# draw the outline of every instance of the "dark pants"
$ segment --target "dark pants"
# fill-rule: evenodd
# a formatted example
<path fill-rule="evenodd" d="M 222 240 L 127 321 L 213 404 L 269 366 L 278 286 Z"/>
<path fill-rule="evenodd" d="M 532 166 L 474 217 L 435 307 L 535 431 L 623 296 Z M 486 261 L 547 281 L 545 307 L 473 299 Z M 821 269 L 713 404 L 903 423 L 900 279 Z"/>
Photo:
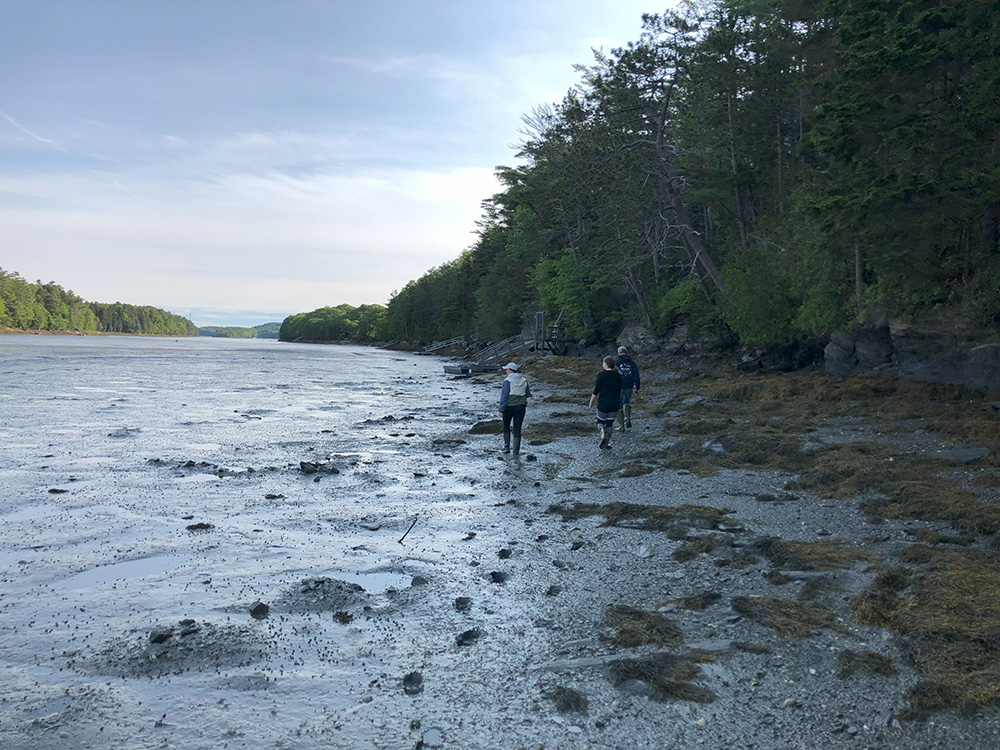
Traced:
<path fill-rule="evenodd" d="M 505 436 L 510 435 L 512 426 L 514 438 L 520 438 L 522 425 L 526 411 L 526 405 L 516 406 L 508 406 L 503 409 L 503 432 Z"/>

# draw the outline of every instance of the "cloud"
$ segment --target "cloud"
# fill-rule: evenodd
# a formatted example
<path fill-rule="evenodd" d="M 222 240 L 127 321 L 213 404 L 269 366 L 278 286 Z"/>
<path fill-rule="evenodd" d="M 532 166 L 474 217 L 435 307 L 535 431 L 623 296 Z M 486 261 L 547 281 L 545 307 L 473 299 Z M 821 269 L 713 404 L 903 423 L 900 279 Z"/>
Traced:
<path fill-rule="evenodd" d="M 36 141 L 58 148 L 57 144 L 51 140 L 43 137 L 33 132 L 5 112 L 0 111 L 0 117 L 6 120 L 16 128 Z"/>
<path fill-rule="evenodd" d="M 469 168 L 444 172 L 388 170 L 357 175 L 314 174 L 294 176 L 278 172 L 218 174 L 214 180 L 172 184 L 132 183 L 126 193 L 107 176 L 16 179 L 0 178 L 0 190 L 46 197 L 45 203 L 0 208 L 9 248 L 3 263 L 28 278 L 60 276 L 56 282 L 75 285 L 77 293 L 93 301 L 113 301 L 128 292 L 127 302 L 159 306 L 171 310 L 193 306 L 246 309 L 248 296 L 260 300 L 263 309 L 299 311 L 346 302 L 352 304 L 387 303 L 389 292 L 456 256 L 472 243 L 481 200 L 499 189 L 491 169 Z"/>

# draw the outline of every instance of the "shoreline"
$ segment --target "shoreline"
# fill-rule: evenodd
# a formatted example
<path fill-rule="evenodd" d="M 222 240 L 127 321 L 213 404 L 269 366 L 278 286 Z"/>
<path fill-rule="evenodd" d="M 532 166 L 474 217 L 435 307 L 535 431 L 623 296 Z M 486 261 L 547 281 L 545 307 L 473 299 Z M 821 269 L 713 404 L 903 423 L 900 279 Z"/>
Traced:
<path fill-rule="evenodd" d="M 745 374 L 712 359 L 636 355 L 644 388 L 632 401 L 634 430 L 615 434 L 610 452 L 600 450 L 589 397 L 598 360 L 519 358 L 532 387 L 520 458 L 503 455 L 494 408 L 502 379 L 495 373 L 441 378 L 438 358 L 397 358 L 388 351 L 362 354 L 393 374 L 377 378 L 392 398 L 370 397 L 362 410 L 337 408 L 328 377 L 355 388 L 351 367 L 326 367 L 333 356 L 237 360 L 238 383 L 228 376 L 175 393 L 144 386 L 124 394 L 85 390 L 91 404 L 77 421 L 66 412 L 84 401 L 41 398 L 22 419 L 90 424 L 92 464 L 83 432 L 37 439 L 46 447 L 12 453 L 23 488 L 0 517 L 8 538 L 4 577 L 1 682 L 20 701 L 0 705 L 0 743 L 23 750 L 55 750 L 64 746 L 171 747 L 422 748 L 596 750 L 706 746 L 726 750 L 849 747 L 889 750 L 993 746 L 1000 730 L 993 704 L 928 707 L 920 688 L 942 678 L 939 641 L 913 630 L 921 621 L 941 622 L 940 582 L 975 596 L 951 603 L 973 624 L 993 618 L 992 567 L 982 507 L 956 504 L 951 521 L 913 517 L 927 508 L 905 508 L 892 485 L 914 488 L 907 497 L 977 487 L 984 503 L 1000 494 L 994 422 L 975 425 L 970 400 L 958 391 L 879 381 L 840 382 L 817 373 Z M 952 644 L 970 644 L 964 622 L 949 623 Z M 58 368 L 67 383 L 89 380 L 75 368 Z M 72 582 L 100 574 L 105 586 L 78 587 Z M 977 560 L 971 588 L 959 562 Z M 978 434 L 992 436 L 985 452 L 971 450 Z"/>
<path fill-rule="evenodd" d="M 73 330 L 16 329 L 0 327 L 0 335 L 41 335 L 64 336 L 129 336 L 152 337 L 168 338 L 172 337 L 177 338 L 199 338 L 201 336 L 185 334 L 153 334 L 114 332 L 91 331 L 84 332 Z"/>

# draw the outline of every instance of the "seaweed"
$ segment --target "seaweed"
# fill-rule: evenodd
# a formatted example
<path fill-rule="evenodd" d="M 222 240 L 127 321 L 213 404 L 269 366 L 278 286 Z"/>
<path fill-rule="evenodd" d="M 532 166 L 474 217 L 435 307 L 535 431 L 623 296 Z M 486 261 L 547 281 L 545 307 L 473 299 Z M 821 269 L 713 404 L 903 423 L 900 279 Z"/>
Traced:
<path fill-rule="evenodd" d="M 604 641 L 617 646 L 630 648 L 648 644 L 660 646 L 679 646 L 683 641 L 683 634 L 675 622 L 660 613 L 642 611 L 626 605 L 610 605 L 606 615 L 606 623 L 613 632 L 601 637 Z"/>
<path fill-rule="evenodd" d="M 559 513 L 564 521 L 576 520 L 595 515 L 602 515 L 605 519 L 604 526 L 613 526 L 628 521 L 641 520 L 643 529 L 666 532 L 676 535 L 681 527 L 686 530 L 692 527 L 703 528 L 715 528 L 719 526 L 739 527 L 739 522 L 726 516 L 732 511 L 706 506 L 684 505 L 673 507 L 667 507 L 617 502 L 602 505 L 578 503 L 568 508 L 561 505 L 551 505 L 548 512 Z"/>
<path fill-rule="evenodd" d="M 585 716 L 588 714 L 588 702 L 586 697 L 575 689 L 563 686 L 557 686 L 546 693 L 545 697 L 552 701 L 560 714 L 571 713 L 578 713 Z"/>
<path fill-rule="evenodd" d="M 755 541 L 751 546 L 753 552 L 770 560 L 774 565 L 786 569 L 804 571 L 830 571 L 860 561 L 875 562 L 879 560 L 877 556 L 864 550 L 830 541 L 807 542 L 785 541 L 772 536 L 767 536 Z"/>
<path fill-rule="evenodd" d="M 716 697 L 712 691 L 692 682 L 703 674 L 698 664 L 711 658 L 698 654 L 674 654 L 662 653 L 642 658 L 617 660 L 610 663 L 608 671 L 611 682 L 617 687 L 622 687 L 633 681 L 639 681 L 649 688 L 651 699 L 661 702 L 684 700 L 700 703 L 708 703 L 714 701 Z"/>
<path fill-rule="evenodd" d="M 740 596 L 732 598 L 732 606 L 737 612 L 774 630 L 779 636 L 787 638 L 799 638 L 811 635 L 814 629 L 833 626 L 836 620 L 835 614 L 823 605 L 760 596 L 748 597 Z"/>
<path fill-rule="evenodd" d="M 899 569 L 889 570 L 850 603 L 860 623 L 885 625 L 896 634 L 907 661 L 920 672 L 922 680 L 906 695 L 910 705 L 903 718 L 922 718 L 935 711 L 951 707 L 968 714 L 982 707 L 1000 703 L 1000 562 L 993 555 L 955 549 L 919 547 L 908 550 L 902 559 L 922 565 L 918 572 L 905 574 Z"/>
<path fill-rule="evenodd" d="M 848 650 L 841 653 L 838 657 L 835 672 L 838 677 L 845 679 L 856 674 L 890 676 L 898 672 L 890 658 L 873 652 L 856 652 L 852 650 Z"/>

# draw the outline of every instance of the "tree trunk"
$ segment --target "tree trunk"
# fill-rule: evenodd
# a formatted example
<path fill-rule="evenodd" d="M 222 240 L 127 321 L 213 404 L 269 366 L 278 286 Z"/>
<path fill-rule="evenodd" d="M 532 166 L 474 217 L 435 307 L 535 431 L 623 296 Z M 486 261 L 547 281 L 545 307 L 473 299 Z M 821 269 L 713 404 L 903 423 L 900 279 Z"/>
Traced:
<path fill-rule="evenodd" d="M 681 198 L 679 186 L 680 179 L 670 162 L 661 158 L 661 164 L 663 171 L 662 177 L 667 196 L 676 215 L 682 240 L 688 253 L 689 258 L 694 266 L 700 266 L 720 291 L 725 291 L 725 283 L 711 258 L 702 246 L 699 238 L 692 227 Z"/>
<path fill-rule="evenodd" d="M 655 147 L 660 166 L 660 176 L 663 181 L 667 195 L 677 218 L 682 239 L 691 261 L 694 266 L 700 265 L 719 291 L 725 292 L 725 283 L 711 258 L 702 246 L 700 240 L 692 227 L 682 200 L 680 187 L 681 181 L 675 169 L 668 158 L 668 150 L 665 143 L 665 136 L 667 113 L 669 105 L 669 95 L 666 95 L 658 114 L 657 129 Z"/>
<path fill-rule="evenodd" d="M 653 328 L 653 320 L 649 306 L 643 289 L 641 280 L 634 271 L 630 271 L 624 275 L 624 279 L 633 292 L 635 296 L 646 327 Z"/>
<path fill-rule="evenodd" d="M 862 253 L 858 239 L 855 237 L 854 244 L 855 278 L 855 291 L 858 320 L 860 321 L 863 316 L 863 262 Z"/>

